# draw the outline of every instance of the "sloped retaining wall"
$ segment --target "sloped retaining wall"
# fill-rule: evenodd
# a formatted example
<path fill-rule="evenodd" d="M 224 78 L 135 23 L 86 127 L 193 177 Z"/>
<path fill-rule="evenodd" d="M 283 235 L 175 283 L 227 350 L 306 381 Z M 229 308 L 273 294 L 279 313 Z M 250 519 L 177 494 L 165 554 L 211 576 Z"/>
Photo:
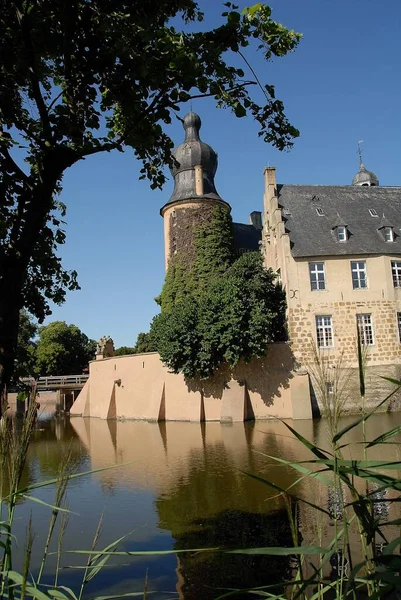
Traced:
<path fill-rule="evenodd" d="M 202 382 L 187 381 L 181 374 L 172 374 L 162 363 L 157 353 L 150 353 L 109 358 L 91 362 L 89 379 L 71 409 L 71 415 L 80 415 L 89 417 L 148 420 L 153 421 L 210 421 L 235 422 L 256 419 L 281 418 L 308 419 L 312 417 L 308 376 L 306 372 L 294 370 L 294 360 L 289 344 L 279 343 L 270 345 L 267 356 L 247 364 L 241 363 L 233 371 L 223 367 L 212 379 Z"/>

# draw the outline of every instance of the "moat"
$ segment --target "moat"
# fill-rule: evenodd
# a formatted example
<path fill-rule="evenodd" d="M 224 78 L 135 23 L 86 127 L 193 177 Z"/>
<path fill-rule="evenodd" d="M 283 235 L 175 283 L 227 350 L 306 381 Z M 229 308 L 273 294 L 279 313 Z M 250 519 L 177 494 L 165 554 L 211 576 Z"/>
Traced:
<path fill-rule="evenodd" d="M 42 405 L 42 411 L 29 452 L 23 485 L 57 477 L 60 460 L 69 447 L 77 472 L 99 471 L 71 481 L 68 488 L 68 507 L 71 512 L 63 550 L 89 550 L 99 521 L 102 515 L 102 533 L 98 547 L 102 548 L 126 534 L 118 550 L 135 551 L 157 551 L 211 547 L 244 548 L 255 546 L 292 545 L 287 515 L 281 494 L 244 474 L 251 473 L 271 480 L 286 489 L 292 485 L 291 492 L 320 505 L 328 505 L 328 491 L 309 478 L 302 478 L 289 467 L 275 463 L 271 455 L 294 461 L 311 457 L 281 422 L 273 421 L 228 425 L 217 423 L 158 423 L 107 421 L 95 419 L 55 417 L 50 406 Z M 152 598 L 213 599 L 229 588 L 264 585 L 268 581 L 280 581 L 288 575 L 291 566 L 287 557 L 186 553 L 178 554 L 112 557 L 107 566 L 88 584 L 86 596 L 142 592 L 147 572 Z M 45 506 L 26 500 L 18 506 L 14 535 L 23 541 L 31 513 L 35 538 L 31 565 L 33 572 L 38 568 L 51 510 Z M 333 523 L 329 520 L 316 527 L 316 516 L 305 504 L 298 509 L 298 527 L 304 543 L 312 542 L 318 529 L 321 535 L 330 537 Z M 320 447 L 328 447 L 327 424 L 322 420 L 290 422 L 300 433 Z M 75 567 L 85 564 L 86 556 L 63 553 L 61 582 L 73 588 L 78 587 L 83 571 Z M 367 438 L 373 438 L 401 423 L 401 413 L 376 415 L 367 422 Z M 401 460 L 401 444 L 381 446 L 369 458 Z M 361 429 L 354 429 L 347 435 L 352 449 L 346 458 L 361 457 Z M 51 504 L 54 497 L 54 485 L 34 491 L 36 497 Z M 46 576 L 50 582 L 54 558 L 47 565 Z M 344 418 L 340 425 L 345 425 L 352 419 Z M 114 464 L 117 468 L 101 470 Z"/>

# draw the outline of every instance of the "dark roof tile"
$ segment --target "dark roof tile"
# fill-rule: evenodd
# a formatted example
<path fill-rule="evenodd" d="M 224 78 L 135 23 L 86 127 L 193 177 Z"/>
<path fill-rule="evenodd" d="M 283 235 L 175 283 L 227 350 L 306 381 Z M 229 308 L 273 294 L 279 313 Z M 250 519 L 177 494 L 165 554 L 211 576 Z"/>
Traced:
<path fill-rule="evenodd" d="M 294 257 L 373 254 L 378 255 L 401 255 L 401 187 L 326 186 L 290 185 L 278 185 L 278 202 L 284 213 L 286 230 L 289 234 L 292 254 Z M 383 213 L 394 228 L 395 241 L 386 243 L 379 229 Z M 333 232 L 333 228 L 339 223 L 339 214 L 342 221 L 347 224 L 349 235 L 347 242 L 339 242 Z M 373 218 L 368 209 L 374 209 L 378 216 Z M 323 217 L 318 215 L 317 208 L 322 208 Z"/>

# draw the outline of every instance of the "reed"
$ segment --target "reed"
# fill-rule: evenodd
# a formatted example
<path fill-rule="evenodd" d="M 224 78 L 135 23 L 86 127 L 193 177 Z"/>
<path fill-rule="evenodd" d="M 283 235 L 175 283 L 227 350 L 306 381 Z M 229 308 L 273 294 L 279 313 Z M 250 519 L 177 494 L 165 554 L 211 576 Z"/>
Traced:
<path fill-rule="evenodd" d="M 293 533 L 293 548 L 242 549 L 237 552 L 293 556 L 297 557 L 297 568 L 291 579 L 281 584 L 282 592 L 277 594 L 277 584 L 269 584 L 262 588 L 231 591 L 219 596 L 216 600 L 232 597 L 239 593 L 279 599 L 321 600 L 326 599 L 352 600 L 368 598 L 373 600 L 401 597 L 401 558 L 400 554 L 401 538 L 401 518 L 392 519 L 387 516 L 389 507 L 401 501 L 401 462 L 397 460 L 373 460 L 368 457 L 371 449 L 384 444 L 397 444 L 396 436 L 401 432 L 400 425 L 370 440 L 366 437 L 366 424 L 375 412 L 390 402 L 393 396 L 401 387 L 401 381 L 383 378 L 394 385 L 393 391 L 380 401 L 373 410 L 367 411 L 365 407 L 365 360 L 364 349 L 358 336 L 357 343 L 359 384 L 361 415 L 343 428 L 339 429 L 339 420 L 343 412 L 350 373 L 344 367 L 341 359 L 333 368 L 328 358 L 323 358 L 316 353 L 311 373 L 312 379 L 318 391 L 328 425 L 329 441 L 328 450 L 316 446 L 314 442 L 306 439 L 289 424 L 283 422 L 288 429 L 310 453 L 311 458 L 300 462 L 288 461 L 278 457 L 266 456 L 267 460 L 291 467 L 300 475 L 300 479 L 314 479 L 327 490 L 332 506 L 322 503 L 315 504 L 297 496 L 289 489 L 280 488 L 275 482 L 251 473 L 245 474 L 281 494 L 286 507 L 291 502 L 299 505 L 306 504 L 319 524 L 319 515 L 334 522 L 333 538 L 323 544 L 321 531 L 305 546 L 300 545 L 298 536 Z M 356 427 L 360 431 L 363 456 L 361 460 L 345 459 L 351 444 L 346 441 L 346 435 Z M 360 549 L 358 561 L 349 541 L 356 529 L 359 539 Z M 293 511 L 287 510 L 293 532 L 297 525 Z M 328 398 L 326 381 L 333 381 L 332 393 Z M 330 564 L 332 568 L 331 578 L 326 574 Z M 379 505 L 387 507 L 380 512 L 376 509 Z"/>
<path fill-rule="evenodd" d="M 92 546 L 83 570 L 82 580 L 77 594 L 71 589 L 60 584 L 61 562 L 64 551 L 63 543 L 69 520 L 69 512 L 66 500 L 68 483 L 74 478 L 87 476 L 94 472 L 106 470 L 113 467 L 77 473 L 71 457 L 71 451 L 67 451 L 60 462 L 57 478 L 23 487 L 21 483 L 29 446 L 37 422 L 36 389 L 31 389 L 28 407 L 23 422 L 9 418 L 7 410 L 3 411 L 0 423 L 0 465 L 1 469 L 0 486 L 0 600 L 24 600 L 29 597 L 38 600 L 82 600 L 87 584 L 105 567 L 124 536 L 101 550 L 97 550 L 101 531 L 101 520 L 95 533 Z M 13 569 L 13 554 L 15 550 L 13 531 L 16 505 L 22 499 L 45 504 L 51 511 L 39 568 L 36 574 L 31 573 L 30 566 L 35 537 L 31 518 L 27 527 L 21 573 Z M 43 583 L 44 572 L 50 553 L 50 547 L 56 536 L 56 560 L 52 585 Z M 48 504 L 35 496 L 34 492 L 46 486 L 55 487 L 55 495 L 53 504 Z M 146 598 L 150 594 L 146 575 L 144 591 L 112 596 L 112 598 L 127 597 L 139 597 Z M 104 596 L 92 600 L 110 600 Z M 55 526 L 60 518 L 59 528 Z"/>

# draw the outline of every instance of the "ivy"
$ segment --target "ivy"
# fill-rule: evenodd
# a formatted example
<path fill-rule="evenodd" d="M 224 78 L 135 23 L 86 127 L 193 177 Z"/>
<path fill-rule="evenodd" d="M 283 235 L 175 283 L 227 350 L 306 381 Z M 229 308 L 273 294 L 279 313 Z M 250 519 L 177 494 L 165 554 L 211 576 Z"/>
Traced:
<path fill-rule="evenodd" d="M 168 311 L 156 316 L 151 325 L 151 335 L 163 362 L 175 373 L 182 373 L 188 378 L 207 379 L 225 362 L 233 369 L 241 359 L 248 363 L 252 358 L 264 356 L 271 342 L 284 340 L 286 335 L 285 326 L 285 312 L 286 306 L 285 295 L 280 285 L 276 283 L 273 271 L 263 267 L 261 255 L 255 251 L 243 255 L 232 264 L 225 272 L 211 276 L 208 284 L 195 294 L 187 294 Z"/>
<path fill-rule="evenodd" d="M 214 278 L 224 273 L 234 260 L 234 249 L 232 220 L 227 208 L 217 204 L 212 210 L 210 220 L 201 226 L 194 227 L 193 236 L 194 250 L 193 257 L 191 261 L 191 253 L 182 251 L 173 255 L 170 259 L 162 292 L 156 300 L 161 307 L 162 312 L 171 312 L 174 306 L 184 300 L 189 295 L 198 296 L 210 282 Z"/>

